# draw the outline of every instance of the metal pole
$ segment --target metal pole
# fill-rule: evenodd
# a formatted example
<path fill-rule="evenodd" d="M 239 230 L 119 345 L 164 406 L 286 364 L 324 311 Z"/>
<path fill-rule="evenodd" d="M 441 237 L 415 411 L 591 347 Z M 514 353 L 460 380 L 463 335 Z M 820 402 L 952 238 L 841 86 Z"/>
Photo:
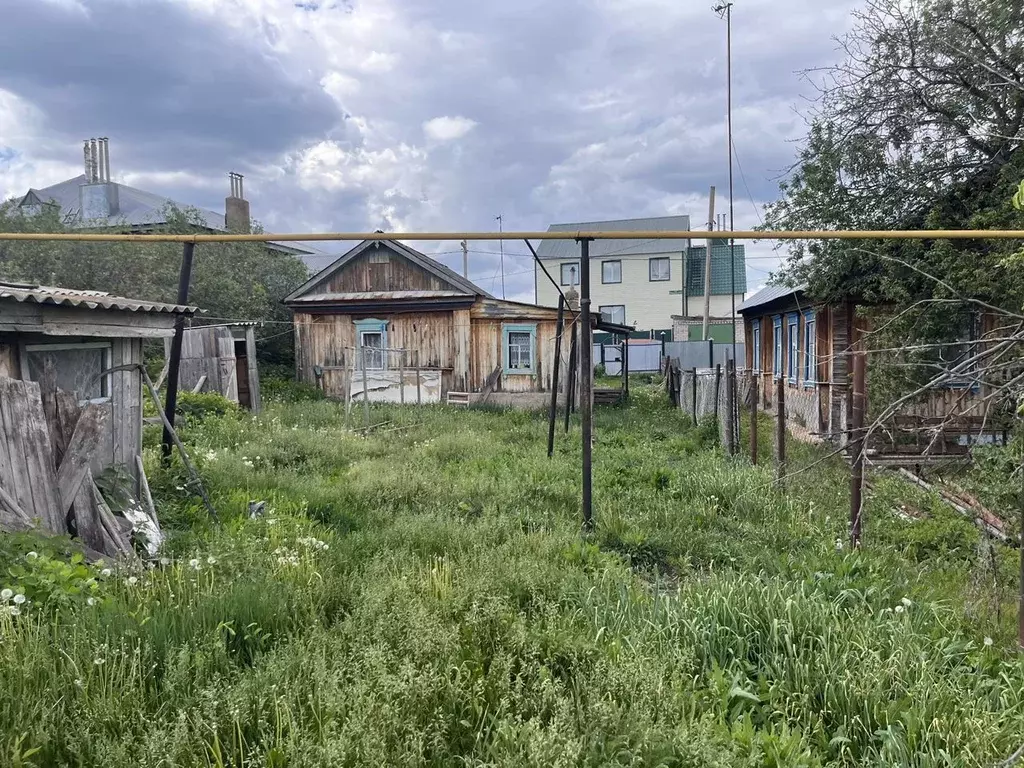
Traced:
<path fill-rule="evenodd" d="M 570 413 L 575 411 L 576 405 L 576 388 L 578 384 L 578 327 L 574 320 L 570 344 L 569 373 L 567 392 L 567 404 L 565 418 L 565 430 L 568 432 L 570 420 Z"/>
<path fill-rule="evenodd" d="M 732 94 L 732 55 L 731 32 L 731 14 L 732 2 L 726 5 L 727 37 L 727 121 L 729 180 L 729 229 L 734 230 L 734 189 L 733 156 Z M 730 274 L 731 296 L 732 346 L 733 360 L 736 361 L 736 304 L 735 300 L 736 292 L 735 267 L 735 239 L 730 237 Z"/>
<path fill-rule="evenodd" d="M 786 461 L 786 417 L 785 394 L 785 384 L 783 378 L 779 377 L 776 381 L 776 406 L 777 410 L 776 427 L 776 451 L 777 473 L 777 483 L 779 490 L 785 491 Z"/>
<path fill-rule="evenodd" d="M 756 466 L 758 462 L 758 414 L 759 382 L 758 378 L 752 370 L 751 375 L 750 404 L 750 447 L 751 463 Z"/>
<path fill-rule="evenodd" d="M 627 400 L 629 396 L 629 362 L 628 358 L 629 352 L 629 338 L 627 334 L 627 338 L 623 341 L 622 366 L 623 372 L 624 394 Z"/>
<path fill-rule="evenodd" d="M 405 350 L 399 350 L 400 384 L 400 404 L 405 406 L 405 396 L 404 392 L 405 382 Z"/>
<path fill-rule="evenodd" d="M 418 348 L 416 351 L 416 383 L 417 401 L 417 405 L 421 405 L 422 402 L 421 397 L 421 375 L 420 352 Z"/>
<path fill-rule="evenodd" d="M 180 314 L 175 318 L 174 333 L 170 349 L 165 406 L 166 421 L 170 424 L 174 424 L 177 401 L 179 373 L 185 323 L 185 316 Z M 177 296 L 177 304 L 182 305 L 187 304 L 195 247 L 194 243 L 184 243 Z M 170 457 L 174 438 L 171 431 L 165 426 L 162 437 L 162 455 L 165 462 Z"/>
<path fill-rule="evenodd" d="M 709 340 L 711 281 L 712 259 L 712 241 L 709 237 L 706 242 L 706 247 L 704 275 L 704 296 L 702 334 L 702 339 Z M 714 231 L 715 186 L 710 186 L 708 228 L 709 232 Z"/>
<path fill-rule="evenodd" d="M 697 369 L 694 365 L 691 372 L 692 376 L 692 399 L 693 421 L 696 427 L 698 424 L 698 417 L 697 396 L 698 390 L 697 373 Z"/>
<path fill-rule="evenodd" d="M 866 399 L 865 386 L 865 368 L 863 351 L 857 350 L 853 357 L 853 422 L 850 428 L 853 440 L 851 445 L 850 512 L 850 546 L 856 548 L 860 546 L 861 540 L 863 500 L 862 496 L 864 476 L 864 423 Z"/>
<path fill-rule="evenodd" d="M 463 254 L 463 276 L 468 279 L 469 264 L 468 257 L 468 246 L 467 242 L 464 238 L 461 242 L 461 246 Z"/>
<path fill-rule="evenodd" d="M 721 368 L 721 364 L 716 364 L 715 367 L 714 402 L 714 415 L 717 421 L 720 416 L 720 409 L 719 405 L 721 382 L 721 377 L 722 373 Z"/>
<path fill-rule="evenodd" d="M 502 299 L 505 299 L 505 276 L 504 267 L 503 244 L 504 240 L 499 237 L 500 263 L 501 279 L 502 295 Z M 499 234 L 503 233 L 503 219 L 502 215 L 498 215 L 496 218 L 499 224 Z"/>
<path fill-rule="evenodd" d="M 368 391 L 368 380 L 366 364 L 366 346 L 360 346 L 360 353 L 362 372 L 363 394 L 363 398 L 365 422 L 365 427 L 368 429 L 370 422 Z"/>
<path fill-rule="evenodd" d="M 592 488 L 593 377 L 593 352 L 590 322 L 590 255 L 589 250 L 590 240 L 581 238 L 581 280 L 580 289 L 581 323 L 580 355 L 581 361 L 581 383 L 580 406 L 582 429 L 582 509 L 584 530 L 593 531 Z"/>
<path fill-rule="evenodd" d="M 563 295 L 559 295 L 554 356 L 551 387 L 551 399 L 549 413 L 548 438 L 548 458 L 552 457 L 554 444 L 555 426 L 557 415 L 557 405 L 561 349 L 564 321 L 565 300 Z"/>
<path fill-rule="evenodd" d="M 734 408 L 735 362 L 729 359 L 726 366 L 726 393 L 725 402 L 727 414 L 727 450 L 730 457 L 736 453 L 736 447 L 734 427 L 735 410 Z"/>

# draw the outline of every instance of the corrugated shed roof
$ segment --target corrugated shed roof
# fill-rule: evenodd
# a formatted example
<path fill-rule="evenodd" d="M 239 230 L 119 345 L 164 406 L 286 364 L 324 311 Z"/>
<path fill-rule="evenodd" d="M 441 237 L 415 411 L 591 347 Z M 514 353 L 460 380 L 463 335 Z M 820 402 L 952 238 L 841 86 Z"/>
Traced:
<path fill-rule="evenodd" d="M 475 294 L 470 294 L 454 291 L 440 291 L 419 290 L 415 291 L 380 291 L 358 292 L 329 292 L 304 295 L 292 300 L 295 303 L 310 303 L 340 301 L 401 300 L 407 299 L 412 300 L 436 298 L 473 298 Z"/>
<path fill-rule="evenodd" d="M 794 294 L 806 290 L 805 286 L 801 285 L 796 287 L 781 285 L 771 285 L 763 288 L 748 298 L 741 304 L 737 307 L 737 311 L 742 311 L 765 305 L 777 300 Z"/>
<path fill-rule="evenodd" d="M 689 215 L 556 224 L 549 226 L 548 232 L 603 231 L 631 230 L 636 231 L 673 231 L 690 229 Z M 653 240 L 596 240 L 590 243 L 590 253 L 592 258 L 684 252 L 689 245 L 689 239 Z M 580 246 L 573 240 L 545 240 L 540 242 L 537 249 L 538 257 L 547 260 L 571 260 L 579 258 Z"/>
<path fill-rule="evenodd" d="M 182 210 L 192 207 L 197 211 L 203 226 L 208 229 L 220 232 L 227 232 L 224 214 L 178 202 L 172 199 L 117 182 L 109 182 L 117 186 L 118 200 L 118 213 L 106 220 L 112 224 L 124 223 L 132 227 L 145 227 L 162 225 L 167 222 L 166 209 L 172 207 Z M 55 203 L 60 206 L 62 219 L 68 227 L 89 227 L 102 226 L 104 222 L 83 220 L 81 216 L 79 187 L 87 183 L 87 177 L 83 174 L 45 188 L 29 190 L 28 195 L 33 196 L 42 204 Z M 303 253 L 308 249 L 298 243 L 268 243 L 297 253 Z"/>
<path fill-rule="evenodd" d="M 185 314 L 192 315 L 199 310 L 193 306 L 168 304 L 120 297 L 97 291 L 80 291 L 64 288 L 5 282 L 0 282 L 0 299 L 12 299 L 20 303 L 31 303 L 92 309 L 117 310 L 132 312 Z"/>
<path fill-rule="evenodd" d="M 730 273 L 730 257 L 731 249 L 729 243 L 715 243 L 712 248 L 711 289 L 712 295 L 744 294 L 747 288 L 745 258 L 745 250 L 743 245 L 735 245 L 733 274 Z M 703 296 L 706 246 L 694 246 L 688 250 L 687 273 L 687 287 L 689 296 Z M 731 282 L 733 275 L 735 279 L 735 287 Z"/>

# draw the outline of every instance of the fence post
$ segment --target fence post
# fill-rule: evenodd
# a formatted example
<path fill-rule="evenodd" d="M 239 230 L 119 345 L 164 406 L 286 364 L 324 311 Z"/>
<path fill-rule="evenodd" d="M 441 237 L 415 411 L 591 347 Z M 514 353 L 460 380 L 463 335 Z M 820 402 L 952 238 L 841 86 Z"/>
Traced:
<path fill-rule="evenodd" d="M 721 368 L 721 364 L 716 364 L 715 367 L 714 402 L 714 415 L 717 421 L 720 417 L 720 412 L 719 403 L 721 383 L 721 377 L 722 373 Z"/>
<path fill-rule="evenodd" d="M 735 382 L 734 375 L 734 361 L 727 359 L 725 376 L 726 374 L 725 404 L 726 416 L 724 425 L 726 430 L 726 448 L 729 455 L 731 456 L 735 454 L 735 442 L 734 423 L 735 413 L 733 405 L 735 394 L 734 386 Z"/>
<path fill-rule="evenodd" d="M 698 417 L 697 396 L 698 392 L 697 373 L 697 368 L 693 367 L 691 370 L 692 380 L 692 401 L 693 419 L 695 427 L 698 423 Z"/>
<path fill-rule="evenodd" d="M 865 445 L 864 430 L 865 404 L 865 369 L 863 352 L 857 350 L 853 356 L 853 403 L 851 433 L 853 439 L 851 445 L 851 471 L 850 488 L 851 492 L 850 511 L 850 545 L 855 548 L 859 547 L 861 542 L 862 506 L 862 494 L 864 475 L 864 449 Z"/>
<path fill-rule="evenodd" d="M 422 405 L 421 394 L 421 375 L 420 352 L 417 348 L 416 353 L 416 383 L 417 405 Z"/>
<path fill-rule="evenodd" d="M 368 380 L 366 364 L 366 347 L 360 347 L 360 355 L 362 371 L 363 395 L 365 422 L 365 427 L 368 429 L 370 422 L 369 404 L 368 395 Z"/>
<path fill-rule="evenodd" d="M 629 394 L 629 356 L 628 335 L 622 345 L 622 369 L 624 393 L 624 397 L 628 400 Z"/>
<path fill-rule="evenodd" d="M 404 385 L 405 387 L 405 351 L 403 348 L 399 353 L 400 381 L 400 404 L 404 406 L 405 402 Z"/>
<path fill-rule="evenodd" d="M 757 433 L 758 425 L 758 385 L 759 383 L 757 375 L 751 370 L 750 403 L 750 452 L 752 465 L 756 466 L 758 461 L 758 437 Z"/>
<path fill-rule="evenodd" d="M 549 412 L 548 439 L 547 454 L 550 459 L 553 454 L 555 428 L 557 413 L 557 404 L 561 348 L 564 329 L 564 318 L 565 300 L 564 295 L 559 295 L 557 317 L 551 389 L 551 398 Z"/>
<path fill-rule="evenodd" d="M 776 448 L 777 482 L 779 490 L 785 491 L 786 463 L 786 448 L 785 443 L 786 429 L 785 383 L 781 375 L 776 381 L 776 407 L 777 411 L 776 422 Z"/>

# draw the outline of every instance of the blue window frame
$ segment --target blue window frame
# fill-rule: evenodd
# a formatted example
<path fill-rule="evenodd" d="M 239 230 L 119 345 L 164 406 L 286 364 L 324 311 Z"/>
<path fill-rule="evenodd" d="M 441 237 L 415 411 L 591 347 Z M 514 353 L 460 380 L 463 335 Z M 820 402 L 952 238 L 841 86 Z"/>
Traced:
<path fill-rule="evenodd" d="M 387 370 L 387 321 L 373 318 L 369 318 L 353 322 L 356 328 L 356 341 L 365 362 L 366 370 Z"/>
<path fill-rule="evenodd" d="M 537 370 L 536 349 L 536 324 L 504 324 L 502 328 L 503 370 L 505 374 L 520 374 L 535 375 Z"/>
<path fill-rule="evenodd" d="M 803 378 L 805 387 L 812 387 L 816 382 L 816 369 L 817 365 L 816 352 L 816 322 L 813 310 L 803 312 L 804 322 L 804 363 Z"/>
<path fill-rule="evenodd" d="M 799 315 L 795 313 L 791 313 L 787 315 L 787 341 L 788 345 L 787 364 L 787 373 L 789 384 L 797 384 L 798 368 L 799 342 Z"/>
<path fill-rule="evenodd" d="M 756 319 L 752 328 L 752 353 L 751 370 L 756 373 L 759 373 L 761 369 L 761 336 L 760 319 Z"/>
<path fill-rule="evenodd" d="M 782 375 L 782 362 L 784 345 L 783 334 L 782 315 L 773 317 L 773 376 L 780 379 Z"/>

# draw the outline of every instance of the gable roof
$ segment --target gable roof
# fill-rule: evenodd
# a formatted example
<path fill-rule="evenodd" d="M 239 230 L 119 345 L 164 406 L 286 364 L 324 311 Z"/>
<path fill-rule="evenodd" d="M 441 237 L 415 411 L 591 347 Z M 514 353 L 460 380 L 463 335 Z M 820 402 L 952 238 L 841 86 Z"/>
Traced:
<path fill-rule="evenodd" d="M 671 216 L 556 224 L 549 226 L 548 232 L 607 231 L 627 230 L 656 232 L 690 230 L 690 220 L 688 215 Z M 592 241 L 590 245 L 591 258 L 685 252 L 689 245 L 689 239 L 643 240 L 609 239 Z M 538 258 L 546 260 L 579 260 L 579 244 L 572 240 L 542 240 L 537 249 Z"/>
<path fill-rule="evenodd" d="M 738 312 L 748 311 L 771 303 L 776 301 L 805 291 L 806 287 L 802 285 L 794 287 L 783 285 L 769 285 L 756 292 L 736 308 Z"/>
<path fill-rule="evenodd" d="M 182 210 L 189 208 L 197 211 L 203 228 L 219 232 L 227 232 L 224 215 L 207 209 L 181 203 L 170 198 L 123 184 L 110 181 L 117 188 L 118 202 L 118 213 L 108 219 L 106 223 L 112 226 L 123 224 L 135 228 L 153 227 L 167 223 L 166 211 L 170 206 Z M 30 188 L 18 205 L 56 204 L 60 206 L 62 220 L 67 227 L 78 228 L 102 226 L 104 222 L 84 220 L 81 213 L 79 187 L 88 183 L 86 175 L 81 175 L 41 189 Z M 272 247 L 292 253 L 301 254 L 309 250 L 303 246 L 285 243 L 267 243 Z"/>
<path fill-rule="evenodd" d="M 296 302 L 306 293 L 317 285 L 343 269 L 352 261 L 377 244 L 385 245 L 401 256 L 446 282 L 464 295 L 481 296 L 493 299 L 493 296 L 446 266 L 418 251 L 394 240 L 385 240 L 381 241 L 365 240 L 340 256 L 335 258 L 333 262 L 312 276 L 309 280 L 283 299 L 286 304 Z"/>

